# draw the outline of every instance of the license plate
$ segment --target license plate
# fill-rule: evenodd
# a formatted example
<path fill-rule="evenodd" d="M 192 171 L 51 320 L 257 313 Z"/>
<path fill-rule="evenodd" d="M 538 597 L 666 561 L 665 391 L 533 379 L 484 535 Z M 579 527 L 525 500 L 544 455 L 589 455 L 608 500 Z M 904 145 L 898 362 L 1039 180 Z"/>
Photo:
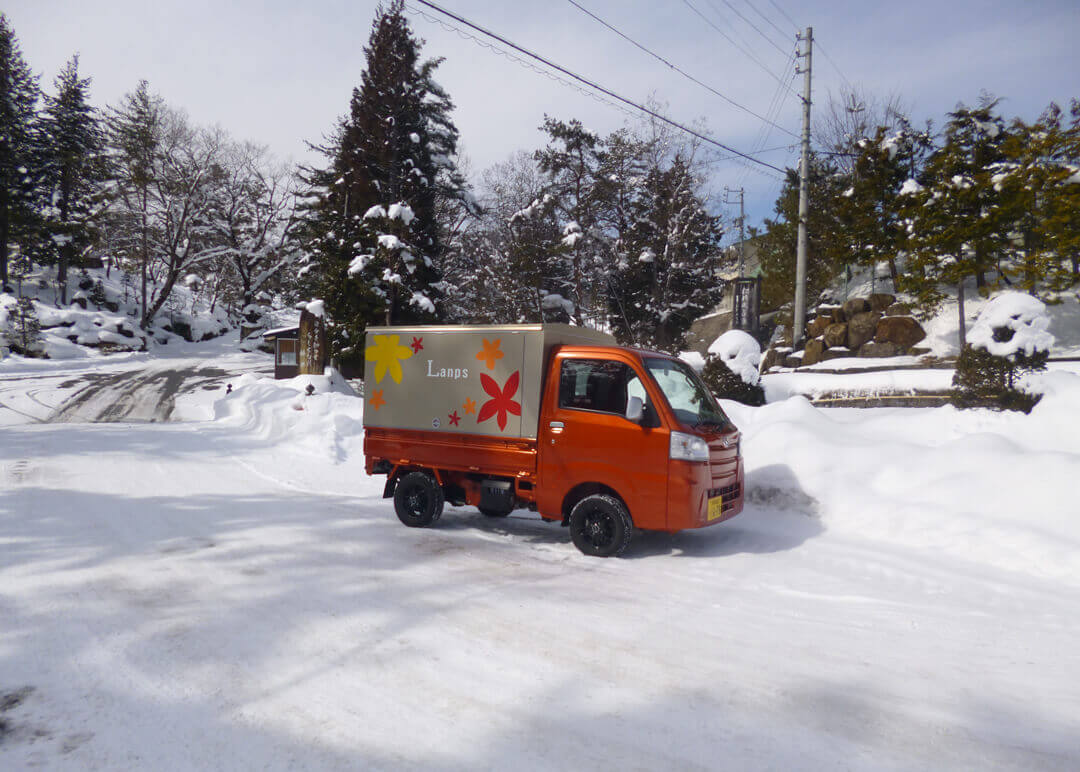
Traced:
<path fill-rule="evenodd" d="M 721 495 L 708 499 L 708 520 L 711 521 L 720 517 L 722 513 L 723 499 Z"/>

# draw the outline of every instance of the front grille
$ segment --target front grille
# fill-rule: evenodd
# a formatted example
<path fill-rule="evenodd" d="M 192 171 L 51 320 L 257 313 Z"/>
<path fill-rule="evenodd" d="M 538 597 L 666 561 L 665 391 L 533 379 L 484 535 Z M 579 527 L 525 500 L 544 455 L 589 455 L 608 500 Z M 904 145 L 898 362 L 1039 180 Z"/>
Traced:
<path fill-rule="evenodd" d="M 709 499 L 718 496 L 723 496 L 721 512 L 725 512 L 734 507 L 741 495 L 739 482 L 724 487 L 711 489 L 708 493 Z"/>

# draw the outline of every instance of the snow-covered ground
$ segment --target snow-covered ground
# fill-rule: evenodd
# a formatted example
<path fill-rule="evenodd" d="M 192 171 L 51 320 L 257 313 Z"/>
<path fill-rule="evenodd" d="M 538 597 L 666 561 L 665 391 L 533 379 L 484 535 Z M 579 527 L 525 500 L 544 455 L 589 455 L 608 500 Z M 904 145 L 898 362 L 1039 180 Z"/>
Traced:
<path fill-rule="evenodd" d="M 176 352 L 176 361 L 232 373 L 233 392 L 199 387 L 178 396 L 173 423 L 38 424 L 93 376 L 169 364 L 141 353 L 84 370 L 85 362 L 38 364 L 0 374 L 0 403 L 32 406 L 0 423 L 0 769 L 595 769 L 1080 769 L 1080 504 L 1080 376 L 1063 368 L 1036 377 L 1047 395 L 1030 415 L 951 409 L 818 410 L 799 395 L 759 408 L 725 405 L 744 432 L 748 498 L 744 513 L 726 524 L 676 535 L 638 534 L 623 560 L 590 559 L 576 552 L 565 531 L 523 511 L 499 521 L 451 507 L 433 529 L 404 529 L 381 496 L 383 479 L 363 475 L 361 403 L 343 383 L 320 377 L 277 382 L 249 373 L 260 362 L 215 343 Z"/>

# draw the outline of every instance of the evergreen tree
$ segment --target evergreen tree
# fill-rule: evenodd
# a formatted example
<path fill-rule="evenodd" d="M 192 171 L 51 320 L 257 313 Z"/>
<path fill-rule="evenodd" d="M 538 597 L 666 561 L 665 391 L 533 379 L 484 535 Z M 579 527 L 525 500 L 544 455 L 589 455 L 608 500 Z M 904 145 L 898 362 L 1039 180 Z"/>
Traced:
<path fill-rule="evenodd" d="M 14 304 L 9 307 L 6 326 L 4 333 L 11 349 L 24 356 L 32 356 L 40 351 L 41 335 L 40 323 L 37 317 L 31 297 L 20 295 Z"/>
<path fill-rule="evenodd" d="M 838 199 L 845 188 L 845 180 L 839 176 L 833 162 L 811 154 L 809 181 L 809 205 L 807 263 L 807 299 L 815 298 L 830 285 L 842 266 L 842 254 L 837 251 L 846 238 L 836 210 L 832 203 Z M 759 238 L 753 228 L 751 236 L 757 238 L 759 259 L 763 274 L 762 309 L 776 309 L 792 302 L 794 297 L 798 219 L 799 179 L 797 172 L 789 170 L 775 205 L 776 219 L 765 219 L 765 229 Z"/>
<path fill-rule="evenodd" d="M 880 126 L 872 136 L 856 143 L 854 156 L 851 160 L 848 187 L 834 199 L 833 205 L 845 237 L 836 242 L 838 263 L 843 266 L 860 265 L 875 270 L 878 263 L 883 260 L 888 264 L 894 292 L 899 290 L 897 257 L 903 252 L 907 234 L 907 221 L 902 192 L 905 181 L 916 177 L 931 140 L 927 132 L 914 132 L 904 119 L 898 119 L 899 128 L 893 131 Z"/>
<path fill-rule="evenodd" d="M 119 108 L 111 108 L 107 124 L 113 202 L 110 227 L 113 233 L 113 244 L 124 262 L 137 267 L 140 278 L 140 300 L 145 320 L 149 304 L 148 279 L 153 254 L 150 247 L 160 234 L 156 233 L 153 220 L 153 187 L 160 173 L 160 148 L 164 124 L 164 104 L 160 97 L 151 93 L 147 81 L 141 80 L 135 91 L 125 95 Z"/>
<path fill-rule="evenodd" d="M 8 263 L 11 245 L 18 243 L 25 252 L 30 246 L 38 226 L 34 199 L 36 192 L 35 175 L 35 114 L 38 97 L 37 80 L 24 60 L 14 31 L 4 14 L 0 12 L 0 293 L 8 288 Z"/>
<path fill-rule="evenodd" d="M 607 280 L 614 253 L 613 242 L 603 230 L 602 215 L 605 193 L 610 193 L 610 187 L 598 185 L 599 173 L 607 158 L 605 144 L 599 136 L 586 128 L 577 119 L 566 123 L 546 116 L 542 128 L 550 137 L 548 146 L 534 153 L 538 166 L 548 179 L 545 194 L 555 207 L 557 216 L 563 224 L 561 241 L 548 247 L 561 258 L 557 273 L 546 276 L 553 301 L 565 297 L 572 305 L 570 312 L 576 325 L 585 326 L 587 317 L 595 324 L 606 312 Z M 549 308 L 556 304 L 549 301 Z"/>
<path fill-rule="evenodd" d="M 67 303 L 67 272 L 77 256 L 87 250 L 92 238 L 92 226 L 101 209 L 101 186 L 103 179 L 103 132 L 96 115 L 88 100 L 89 78 L 79 78 L 77 55 L 69 61 L 56 79 L 56 96 L 45 95 L 45 109 L 41 124 L 43 141 L 42 163 L 47 201 L 44 210 L 45 215 L 46 247 L 55 257 L 60 304 Z"/>
<path fill-rule="evenodd" d="M 724 232 L 718 218 L 707 213 L 703 201 L 697 193 L 699 182 L 685 159 L 678 153 L 669 165 L 648 169 L 629 212 L 629 223 L 619 245 L 621 255 L 616 270 L 611 311 L 614 331 L 622 340 L 674 352 L 681 348 L 685 334 L 694 320 L 709 310 L 720 300 L 721 286 L 715 279 L 720 240 Z"/>
<path fill-rule="evenodd" d="M 437 216 L 441 199 L 465 197 L 465 184 L 454 163 L 458 133 L 450 118 L 451 99 L 432 77 L 441 59 L 420 60 L 421 41 L 415 38 L 404 15 L 402 0 L 397 0 L 378 10 L 366 50 L 367 64 L 360 87 L 353 91 L 349 112 L 328 144 L 319 148 L 328 159 L 327 168 L 303 170 L 308 187 L 307 219 L 302 234 L 309 253 L 308 286 L 324 300 L 331 320 L 330 341 L 333 352 L 346 358 L 356 357 L 355 346 L 367 324 L 434 320 L 440 318 L 444 292 L 441 270 L 445 249 Z"/>
<path fill-rule="evenodd" d="M 995 113 L 997 101 L 985 96 L 977 108 L 958 107 L 950 116 L 942 146 L 931 154 L 926 164 L 922 189 L 909 195 L 906 211 L 910 220 L 910 270 L 901 283 L 902 287 L 913 294 L 924 311 L 935 309 L 944 297 L 942 285 L 957 287 L 960 346 L 965 344 L 964 296 L 963 285 L 966 278 L 975 276 L 981 290 L 987 282 L 986 273 L 995 267 L 1003 244 L 1008 241 L 1010 228 L 1001 192 L 995 185 L 993 177 L 999 164 L 1006 160 L 1003 148 L 1006 133 L 1003 120 Z"/>

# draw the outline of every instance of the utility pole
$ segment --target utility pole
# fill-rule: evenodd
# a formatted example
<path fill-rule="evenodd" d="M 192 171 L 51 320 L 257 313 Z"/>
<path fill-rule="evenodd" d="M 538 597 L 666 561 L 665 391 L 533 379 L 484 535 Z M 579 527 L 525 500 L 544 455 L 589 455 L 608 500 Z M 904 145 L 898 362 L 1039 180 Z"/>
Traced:
<path fill-rule="evenodd" d="M 735 189 L 725 188 L 725 194 L 733 194 L 737 193 L 739 197 L 740 215 L 738 221 L 740 233 L 738 256 L 738 278 L 744 278 L 745 254 L 745 223 L 744 200 L 744 188 Z M 735 202 L 726 200 L 725 203 L 732 204 Z"/>
<path fill-rule="evenodd" d="M 804 35 L 798 35 L 797 40 L 805 44 L 805 50 L 797 56 L 805 59 L 805 64 L 796 72 L 804 74 L 803 115 L 802 149 L 801 154 L 799 196 L 796 278 L 792 340 L 794 349 L 800 349 L 805 335 L 806 313 L 808 193 L 810 137 L 811 89 L 812 47 L 812 27 L 807 27 Z"/>

